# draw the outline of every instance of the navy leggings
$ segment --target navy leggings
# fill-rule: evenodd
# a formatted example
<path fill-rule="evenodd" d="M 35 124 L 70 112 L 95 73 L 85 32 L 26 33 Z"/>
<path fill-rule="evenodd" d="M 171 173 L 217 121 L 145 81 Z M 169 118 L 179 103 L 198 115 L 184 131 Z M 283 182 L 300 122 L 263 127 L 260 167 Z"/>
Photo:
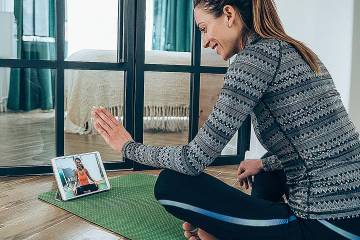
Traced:
<path fill-rule="evenodd" d="M 77 187 L 77 195 L 81 195 L 85 193 L 87 191 L 92 191 L 90 192 L 97 191 L 98 189 L 98 188 L 96 184 L 90 184 L 86 185 Z"/>
<path fill-rule="evenodd" d="M 202 229 L 220 239 L 231 239 L 272 240 L 291 239 L 295 240 L 312 239 L 340 240 L 345 239 L 360 239 L 360 218 L 340 220 L 330 220 L 322 221 L 306 219 L 295 217 L 288 205 L 279 201 L 283 195 L 287 193 L 285 178 L 282 172 L 260 173 L 255 177 L 252 196 L 246 194 L 207 174 L 203 173 L 198 176 L 189 176 L 170 170 L 163 170 L 157 180 L 154 191 L 155 197 L 169 213 L 182 220 Z"/>

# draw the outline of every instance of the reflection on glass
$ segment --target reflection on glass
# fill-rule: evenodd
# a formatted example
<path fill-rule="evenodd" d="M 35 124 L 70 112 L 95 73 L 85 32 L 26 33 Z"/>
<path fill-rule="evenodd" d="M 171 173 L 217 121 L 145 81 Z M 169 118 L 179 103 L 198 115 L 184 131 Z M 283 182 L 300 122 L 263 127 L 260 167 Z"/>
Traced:
<path fill-rule="evenodd" d="M 145 72 L 144 91 L 144 143 L 151 145 L 170 145 L 187 144 L 188 140 L 188 132 L 189 128 L 188 124 L 189 120 L 190 73 Z"/>
<path fill-rule="evenodd" d="M 24 0 L 20 1 L 8 0 L 2 0 L 0 6 L 0 58 L 14 59 L 39 60 L 56 60 L 56 51 L 55 36 L 56 32 L 55 13 L 55 0 Z"/>
<path fill-rule="evenodd" d="M 199 101 L 200 105 L 199 114 L 200 115 L 199 120 L 199 128 L 201 128 L 204 124 L 211 113 L 215 104 L 218 99 L 221 89 L 224 83 L 224 75 L 220 74 L 201 74 L 200 91 L 200 99 Z M 237 155 L 237 132 L 227 145 L 226 145 L 221 154 L 224 155 Z"/>
<path fill-rule="evenodd" d="M 106 108 L 122 123 L 123 119 L 123 111 L 124 73 L 117 71 L 74 70 L 65 70 L 65 90 L 64 94 L 65 106 L 65 154 L 75 154 L 87 152 L 99 151 L 104 160 L 122 160 L 122 156 L 111 149 L 93 127 L 91 119 L 91 108 L 94 106 L 102 106 Z"/>
<path fill-rule="evenodd" d="M 191 64 L 192 19 L 193 18 L 192 5 L 192 0 L 171 1 L 165 0 L 146 0 L 146 26 L 145 49 L 146 49 L 145 56 L 145 63 L 154 64 L 164 64 L 187 65 Z"/>
<path fill-rule="evenodd" d="M 118 7 L 118 0 L 108 0 L 104 1 L 98 0 L 67 0 L 66 10 L 65 35 L 67 50 L 65 58 L 69 61 L 111 62 L 117 62 L 117 53 Z"/>
<path fill-rule="evenodd" d="M 0 166 L 5 166 L 40 165 L 48 165 L 51 158 L 55 157 L 55 134 L 54 119 L 55 113 L 53 109 L 54 105 L 54 98 L 53 85 L 55 78 L 55 71 L 47 69 L 18 69 L 0 68 L 0 153 Z"/>

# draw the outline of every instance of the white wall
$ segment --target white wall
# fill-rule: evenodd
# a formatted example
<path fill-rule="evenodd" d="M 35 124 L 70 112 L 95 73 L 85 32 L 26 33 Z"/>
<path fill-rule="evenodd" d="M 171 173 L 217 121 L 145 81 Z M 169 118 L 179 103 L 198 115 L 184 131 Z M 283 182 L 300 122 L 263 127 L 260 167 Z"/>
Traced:
<path fill-rule="evenodd" d="M 352 55 L 354 0 L 345 0 L 341 1 L 335 0 L 275 0 L 278 10 L 279 15 L 288 34 L 298 40 L 302 41 L 314 51 L 324 63 L 332 76 L 346 108 L 349 109 L 350 97 Z M 247 152 L 246 158 L 260 158 L 265 152 L 261 145 L 257 140 L 255 135 L 252 131 L 250 152 Z"/>
<path fill-rule="evenodd" d="M 360 131 L 360 109 L 359 105 L 360 101 L 360 1 L 356 0 L 354 3 L 354 12 L 353 39 L 352 66 L 351 84 L 350 93 L 350 112 L 351 118 L 356 126 L 358 131 Z"/>
<path fill-rule="evenodd" d="M 0 11 L 3 12 L 13 12 L 14 4 L 14 0 L 0 0 Z"/>
<path fill-rule="evenodd" d="M 278 11 L 287 32 L 290 36 L 302 41 L 306 44 L 318 55 L 330 72 L 335 82 L 336 86 L 342 97 L 345 105 L 348 109 L 349 103 L 349 97 L 351 74 L 352 43 L 353 21 L 353 10 L 354 0 L 345 0 L 341 1 L 335 0 L 303 0 L 299 1 L 295 0 L 276 0 Z"/>

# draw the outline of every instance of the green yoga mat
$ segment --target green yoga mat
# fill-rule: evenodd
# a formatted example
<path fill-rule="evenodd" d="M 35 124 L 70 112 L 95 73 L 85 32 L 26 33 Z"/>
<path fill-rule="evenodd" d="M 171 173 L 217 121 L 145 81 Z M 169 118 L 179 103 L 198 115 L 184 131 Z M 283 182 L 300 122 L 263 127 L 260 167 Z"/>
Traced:
<path fill-rule="evenodd" d="M 184 239 L 183 233 L 181 227 L 182 221 L 167 213 L 163 207 L 158 203 L 154 197 L 153 190 L 156 179 L 156 176 L 141 174 L 129 174 L 131 175 L 112 178 L 109 179 L 111 186 L 111 190 L 64 202 L 55 199 L 56 192 L 47 192 L 39 195 L 39 199 L 59 207 L 95 224 L 133 240 L 140 240 L 144 239 L 149 240 L 155 240 Z"/>

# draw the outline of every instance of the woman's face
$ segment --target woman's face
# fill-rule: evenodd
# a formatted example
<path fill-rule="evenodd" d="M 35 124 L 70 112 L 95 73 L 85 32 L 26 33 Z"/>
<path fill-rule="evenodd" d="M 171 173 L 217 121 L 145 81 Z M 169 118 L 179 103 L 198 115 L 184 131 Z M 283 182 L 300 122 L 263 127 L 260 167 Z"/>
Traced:
<path fill-rule="evenodd" d="M 82 169 L 83 167 L 82 163 L 80 162 L 82 161 L 76 160 L 76 166 L 78 169 Z"/>
<path fill-rule="evenodd" d="M 241 25 L 240 17 L 235 9 L 231 5 L 226 5 L 223 10 L 223 15 L 217 18 L 213 15 L 205 10 L 199 5 L 194 10 L 194 14 L 195 20 L 202 34 L 203 43 L 203 47 L 206 48 L 210 47 L 215 50 L 217 54 L 221 56 L 224 60 L 228 60 L 232 56 L 240 51 L 240 46 L 242 23 Z"/>

